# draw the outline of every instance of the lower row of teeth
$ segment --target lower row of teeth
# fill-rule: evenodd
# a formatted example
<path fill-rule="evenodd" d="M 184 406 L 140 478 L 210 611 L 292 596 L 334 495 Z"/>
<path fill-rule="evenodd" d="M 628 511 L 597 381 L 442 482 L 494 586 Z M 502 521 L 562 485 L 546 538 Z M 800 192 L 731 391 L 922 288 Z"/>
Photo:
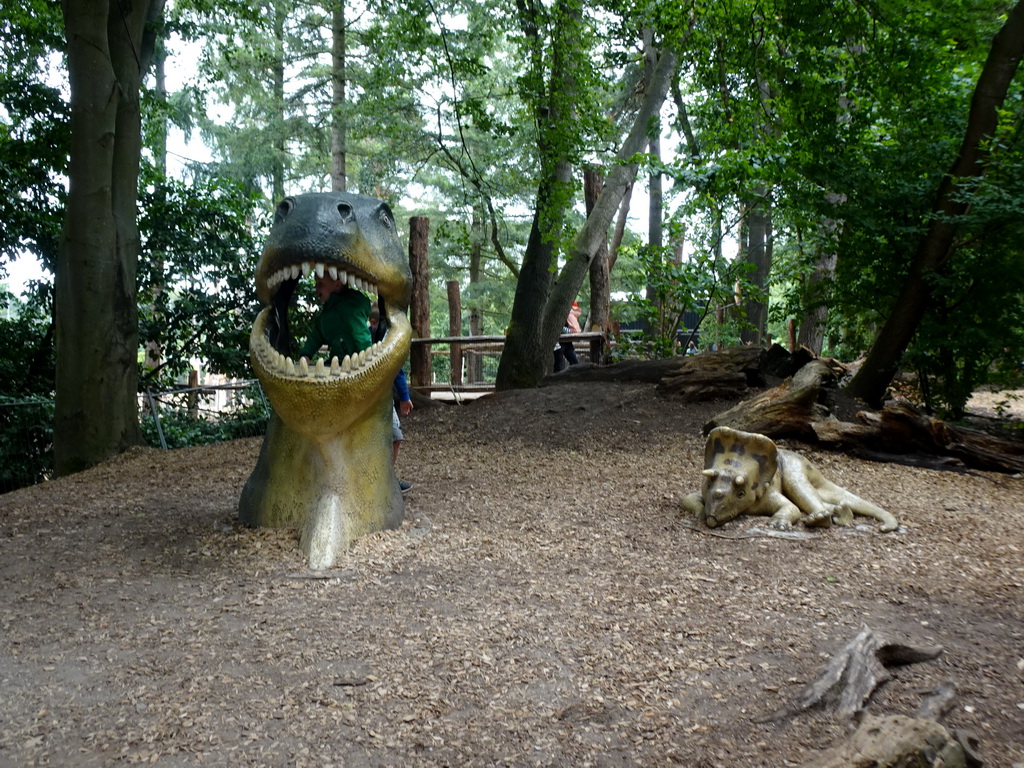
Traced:
<path fill-rule="evenodd" d="M 377 292 L 376 286 L 372 283 L 355 275 L 348 274 L 346 271 L 335 266 L 328 266 L 322 263 L 304 262 L 300 264 L 295 264 L 282 268 L 268 279 L 268 288 L 272 290 L 286 280 L 297 280 L 300 276 L 305 277 L 312 272 L 321 278 L 325 273 L 335 280 L 340 280 L 343 284 L 366 293 L 373 294 Z"/>
<path fill-rule="evenodd" d="M 383 342 L 377 342 L 370 347 L 352 355 L 346 355 L 341 361 L 336 355 L 327 365 L 322 358 L 318 358 L 312 365 L 303 357 L 296 363 L 286 356 L 275 351 L 271 351 L 271 359 L 276 369 L 287 375 L 303 377 L 320 378 L 339 377 L 356 371 L 368 365 L 382 350 Z"/>

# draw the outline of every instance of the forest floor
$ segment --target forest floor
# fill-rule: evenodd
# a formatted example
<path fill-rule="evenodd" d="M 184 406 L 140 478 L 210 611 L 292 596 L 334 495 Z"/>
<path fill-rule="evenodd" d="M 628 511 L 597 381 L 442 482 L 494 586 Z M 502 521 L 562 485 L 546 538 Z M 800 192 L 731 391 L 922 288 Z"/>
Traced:
<path fill-rule="evenodd" d="M 799 765 L 847 736 L 852 726 L 828 705 L 764 723 L 760 718 L 789 704 L 864 624 L 907 643 L 944 647 L 938 659 L 902 667 L 868 702 L 867 712 L 913 714 L 929 693 L 950 680 L 959 692 L 945 726 L 974 734 L 987 767 L 1024 767 L 1024 478 L 984 472 L 962 473 L 871 463 L 793 443 L 839 484 L 891 510 L 902 523 L 897 533 L 880 534 L 867 524 L 811 531 L 796 539 L 769 536 L 762 519 L 740 518 L 710 534 L 680 512 L 677 502 L 698 486 L 704 446 L 700 426 L 732 403 L 685 404 L 660 398 L 652 385 L 590 383 L 504 393 L 466 405 L 418 409 L 407 420 L 399 475 L 413 483 L 402 528 L 360 539 L 336 571 L 309 573 L 291 531 L 247 530 L 236 525 L 235 503 L 260 447 L 258 438 L 177 451 L 136 450 L 87 472 L 0 496 L 0 766 L 100 766 L 143 763 L 159 766 L 688 766 L 692 768 L 764 768 Z M 1024 403 L 1017 401 L 1010 416 L 1024 421 Z"/>

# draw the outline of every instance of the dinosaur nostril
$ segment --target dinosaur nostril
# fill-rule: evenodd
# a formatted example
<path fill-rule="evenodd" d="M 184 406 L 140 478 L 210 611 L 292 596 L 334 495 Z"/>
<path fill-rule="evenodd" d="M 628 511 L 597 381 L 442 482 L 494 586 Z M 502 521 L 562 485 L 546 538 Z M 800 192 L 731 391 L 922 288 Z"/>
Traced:
<path fill-rule="evenodd" d="M 347 222 L 353 218 L 354 213 L 351 205 L 342 201 L 341 203 L 338 203 L 337 208 L 343 222 Z"/>

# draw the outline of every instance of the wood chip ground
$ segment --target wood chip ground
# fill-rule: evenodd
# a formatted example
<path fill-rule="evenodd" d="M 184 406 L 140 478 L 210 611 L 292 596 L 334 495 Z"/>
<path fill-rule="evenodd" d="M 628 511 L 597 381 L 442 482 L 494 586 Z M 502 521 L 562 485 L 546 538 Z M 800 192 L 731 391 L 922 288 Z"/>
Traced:
<path fill-rule="evenodd" d="M 678 508 L 679 498 L 697 487 L 704 445 L 699 425 L 731 403 L 687 405 L 658 398 L 652 384 L 574 384 L 494 396 L 471 405 L 415 411 L 407 420 L 399 474 L 413 484 L 402 529 L 362 538 L 335 571 L 309 573 L 290 531 L 246 530 L 235 524 L 235 504 L 259 448 L 259 439 L 177 451 L 136 450 L 85 473 L 0 497 L 0 766 L 477 766 L 688 766 L 692 768 L 762 768 L 797 765 L 848 735 L 851 725 L 826 705 L 777 722 L 754 722 L 791 701 L 863 624 L 909 643 L 944 647 L 938 660 L 900 668 L 866 705 L 871 714 L 913 714 L 930 692 L 953 680 L 959 697 L 945 724 L 976 734 L 988 766 L 1024 766 L 1024 478 L 978 472 L 966 474 L 864 462 L 798 445 L 834 481 L 894 512 L 903 527 L 885 536 L 865 525 L 825 530 L 790 539 L 764 536 L 762 520 L 736 520 L 715 537 L 693 529 Z"/>

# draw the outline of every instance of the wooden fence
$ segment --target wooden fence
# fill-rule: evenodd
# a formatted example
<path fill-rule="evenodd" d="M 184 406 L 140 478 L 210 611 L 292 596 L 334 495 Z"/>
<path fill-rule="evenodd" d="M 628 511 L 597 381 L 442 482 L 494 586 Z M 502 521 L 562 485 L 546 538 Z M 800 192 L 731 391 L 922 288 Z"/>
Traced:
<path fill-rule="evenodd" d="M 505 342 L 505 335 L 478 335 L 474 336 L 454 336 L 415 338 L 411 341 L 413 352 L 410 356 L 410 369 L 413 388 L 423 391 L 447 390 L 451 389 L 484 390 L 493 388 L 493 382 L 462 380 L 463 359 L 474 354 L 501 353 Z M 601 332 L 587 332 L 576 334 L 564 334 L 559 337 L 560 341 L 588 345 L 589 359 L 597 364 L 603 359 L 606 335 Z M 431 362 L 435 346 L 446 346 L 451 360 L 451 380 L 447 383 L 433 381 Z M 474 366 L 467 366 L 467 370 L 473 370 Z"/>

